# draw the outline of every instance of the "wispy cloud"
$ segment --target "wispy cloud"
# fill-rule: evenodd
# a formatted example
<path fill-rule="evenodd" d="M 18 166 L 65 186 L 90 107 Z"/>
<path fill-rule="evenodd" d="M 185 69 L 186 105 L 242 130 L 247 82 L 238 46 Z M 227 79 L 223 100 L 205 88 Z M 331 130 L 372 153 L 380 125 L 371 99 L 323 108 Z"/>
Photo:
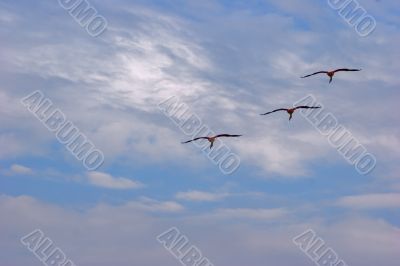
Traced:
<path fill-rule="evenodd" d="M 174 213 L 183 211 L 185 209 L 184 206 L 176 202 L 172 201 L 159 201 L 146 197 L 142 197 L 139 202 L 133 202 L 128 205 L 137 207 L 142 210 L 153 212 L 159 212 Z"/>
<path fill-rule="evenodd" d="M 260 192 L 231 192 L 225 189 L 221 191 L 211 192 L 195 190 L 191 190 L 184 192 L 179 192 L 175 194 L 175 198 L 181 200 L 197 202 L 212 202 L 221 201 L 227 198 L 234 197 L 256 198 L 260 198 L 266 196 L 264 193 Z"/>
<path fill-rule="evenodd" d="M 32 169 L 28 167 L 21 165 L 17 164 L 13 164 L 10 168 L 10 170 L 12 174 L 23 175 L 30 175 L 34 173 Z"/>
<path fill-rule="evenodd" d="M 331 32 L 349 48 L 343 52 L 326 38 L 326 32 L 313 23 L 307 26 L 313 27 L 314 33 L 304 29 L 284 14 L 289 12 L 310 20 L 316 13 L 325 14 L 324 4 L 314 5 L 311 0 L 304 4 L 295 4 L 283 0 L 281 4 L 271 3 L 286 13 L 273 12 L 260 16 L 253 16 L 249 13 L 234 12 L 223 18 L 211 12 L 202 23 L 195 23 L 176 14 L 133 4 L 122 10 L 109 6 L 118 14 L 129 15 L 129 20 L 117 20 L 100 42 L 90 42 L 67 32 L 73 41 L 37 39 L 30 40 L 33 44 L 5 45 L 5 49 L 10 49 L 9 63 L 11 71 L 55 80 L 51 90 L 55 97 L 63 100 L 69 115 L 78 123 L 84 125 L 96 143 L 103 143 L 105 153 L 110 150 L 109 157 L 128 157 L 134 154 L 145 160 L 158 160 L 163 152 L 172 148 L 178 151 L 175 159 L 188 158 L 187 153 L 179 149 L 173 130 L 155 118 L 158 113 L 155 106 L 160 100 L 172 95 L 181 96 L 213 128 L 239 128 L 248 137 L 233 145 L 240 153 L 244 164 L 261 168 L 267 178 L 276 174 L 287 176 L 308 176 L 311 172 L 310 163 L 321 158 L 332 159 L 330 148 L 299 124 L 295 124 L 296 130 L 291 130 L 280 122 L 280 117 L 262 120 L 256 115 L 262 110 L 290 104 L 302 97 L 305 89 L 317 90 L 324 83 L 313 80 L 305 82 L 298 78 L 303 72 L 338 64 L 362 65 L 369 72 L 356 77 L 342 77 L 354 88 L 350 91 L 333 90 L 339 95 L 334 97 L 330 91 L 323 94 L 330 106 L 337 106 L 337 110 L 352 110 L 347 117 L 362 134 L 363 139 L 372 139 L 380 131 L 369 126 L 371 99 L 367 94 L 360 94 L 363 79 L 381 83 L 389 92 L 392 84 L 397 84 L 396 66 L 375 47 L 380 42 L 390 54 L 396 54 L 396 34 L 386 34 L 378 37 L 372 36 L 362 44 L 354 42 L 335 28 Z M 395 108 L 396 104 L 387 93 L 378 95 L 388 104 L 381 110 L 374 110 L 374 121 L 381 123 L 385 131 L 392 131 L 395 126 L 380 118 L 392 115 L 388 109 Z M 148 144 L 148 131 L 165 132 L 162 140 L 155 136 L 156 141 Z M 373 140 L 383 155 L 391 148 Z M 97 115 L 95 124 L 88 110 L 96 107 Z M 120 114 L 121 109 L 138 125 L 132 126 L 131 120 Z M 4 149 L 15 150 L 11 141 Z M 320 47 L 327 47 L 336 54 L 329 53 Z M 32 129 L 28 123 L 24 131 L 29 133 Z M 48 31 L 56 31 L 49 22 Z M 399 157 L 391 153 L 388 160 Z M 369 56 L 365 58 L 363 51 L 369 51 Z M 308 140 L 299 139 L 307 133 Z M 82 90 L 86 92 L 84 100 L 81 96 Z M 353 108 L 354 101 L 359 104 L 358 108 Z M 338 105 L 336 97 L 343 99 Z M 386 25 L 382 25 L 382 31 L 387 30 Z M 367 89 L 375 94 L 372 86 Z M 67 90 L 69 97 L 62 97 Z M 20 29 L 20 34 L 25 34 L 24 29 Z M 109 133 L 118 130 L 118 135 Z M 122 118 L 115 122 L 115 116 Z M 224 5 L 217 4 L 222 10 Z M 348 58 L 342 61 L 336 58 Z M 101 115 L 104 111 L 110 115 Z M 260 149 L 262 145 L 269 149 Z M 77 99 L 82 104 L 76 105 Z M 264 134 L 266 127 L 269 134 Z"/>
<path fill-rule="evenodd" d="M 399 100 L 399 31 L 398 0 L 365 1 L 365 6 L 379 18 L 379 25 L 373 35 L 361 40 L 324 1 L 317 3 L 313 0 L 221 1 L 182 1 L 136 0 L 95 1 L 96 7 L 109 20 L 109 29 L 98 39 L 89 38 L 54 1 L 6 1 L 0 3 L 0 56 L 3 60 L 0 66 L 0 154 L 1 172 L 16 178 L 1 178 L 0 193 L 27 196 L 17 197 L 0 197 L 0 229 L 2 253 L 0 264 L 32 265 L 32 258 L 24 258 L 14 236 L 41 226 L 67 248 L 80 265 L 127 265 L 133 261 L 139 265 L 174 265 L 152 236 L 171 226 L 182 226 L 217 265 L 258 265 L 267 260 L 273 265 L 308 265 L 289 240 L 306 227 L 315 229 L 344 256 L 350 265 L 373 265 L 397 266 L 399 261 L 398 190 L 393 184 L 399 183 L 398 167 L 400 139 L 397 109 Z M 289 106 L 311 92 L 377 156 L 378 166 L 371 179 L 362 179 L 346 170 L 347 165 L 316 131 L 299 115 L 289 122 L 284 113 L 265 118 L 258 116 L 261 112 Z M 241 158 L 242 166 L 230 179 L 218 175 L 198 151 L 179 143 L 186 138 L 158 110 L 157 103 L 171 96 L 179 96 L 212 130 L 244 134 L 242 140 L 229 142 Z M 36 89 L 43 89 L 66 114 L 105 154 L 107 158 L 102 172 L 88 173 L 77 164 L 19 103 L 21 97 Z M 298 78 L 309 71 L 336 67 L 363 67 L 359 75 L 342 75 L 329 88 L 326 79 L 321 77 L 307 80 Z M 234 181 L 238 187 L 221 187 L 222 183 Z M 31 171 L 23 168 L 32 167 L 34 178 L 22 178 Z M 244 192 L 254 190 L 263 191 L 266 195 Z M 33 185 L 20 186 L 21 180 Z M 13 171 L 9 165 L 19 164 Z M 383 186 L 374 186 L 372 179 Z M 377 191 L 397 191 L 391 194 Z"/>
<path fill-rule="evenodd" d="M 271 209 L 261 209 L 239 208 L 235 209 L 233 208 L 226 209 L 220 209 L 216 210 L 213 214 L 214 217 L 225 219 L 238 219 L 261 220 L 274 220 L 282 218 L 288 214 L 287 210 L 281 208 Z"/>
<path fill-rule="evenodd" d="M 209 201 L 209 202 L 222 200 L 230 195 L 229 193 L 223 193 L 225 192 L 219 193 L 214 193 L 201 191 L 197 191 L 193 190 L 194 191 L 182 192 L 178 192 L 175 196 L 177 199 L 189 201 L 200 201 L 198 202 L 205 201 Z"/>
<path fill-rule="evenodd" d="M 381 209 L 400 208 L 400 193 L 382 193 L 380 194 L 368 194 L 362 195 L 346 196 L 339 199 L 336 204 L 343 207 L 355 209 Z"/>
<path fill-rule="evenodd" d="M 131 180 L 126 178 L 120 177 L 114 177 L 111 175 L 106 173 L 93 171 L 95 172 L 88 172 L 87 174 L 88 182 L 93 185 L 100 187 L 111 189 L 135 189 L 143 187 L 143 186 L 144 185 L 139 182 Z"/>
<path fill-rule="evenodd" d="M 302 260 L 296 249 L 291 248 L 290 237 L 308 228 L 312 228 L 324 235 L 325 240 L 338 248 L 338 252 L 344 256 L 349 264 L 354 265 L 361 259 L 366 266 L 376 265 L 380 261 L 385 261 L 385 265 L 390 266 L 398 265 L 399 228 L 383 221 L 366 218 L 358 219 L 342 219 L 338 222 L 327 222 L 328 217 L 322 217 L 315 221 L 308 218 L 300 224 L 284 216 L 285 210 L 261 209 L 219 209 L 220 216 L 207 216 L 207 223 L 196 218 L 192 220 L 182 219 L 173 212 L 167 212 L 168 220 L 151 214 L 165 210 L 177 210 L 173 205 L 149 199 L 145 199 L 121 205 L 100 204 L 82 211 L 67 210 L 54 204 L 48 204 L 28 196 L 13 197 L 0 195 L 0 212 L 3 216 L 0 220 L 0 232 L 5 243 L 12 243 L 18 233 L 37 227 L 45 228 L 58 242 L 62 241 L 64 249 L 71 249 L 71 255 L 76 261 L 89 265 L 127 265 L 134 260 L 142 265 L 156 265 L 165 264 L 166 254 L 154 239 L 160 231 L 172 225 L 184 226 L 189 235 L 199 244 L 210 257 L 215 258 L 215 264 L 236 266 L 243 265 L 243 261 L 263 261 L 267 256 L 273 265 L 293 265 L 306 266 L 310 264 L 306 259 Z M 21 250 L 17 247 L 7 244 L 3 246 L 4 255 L 0 260 L 12 260 L 18 265 L 28 265 L 32 259 L 28 252 L 16 257 Z M 261 228 L 243 223 L 245 219 L 255 219 L 263 224 Z M 241 223 L 232 225 L 225 219 L 236 220 L 240 218 Z M 265 227 L 266 221 L 279 221 Z M 94 253 L 98 256 L 86 256 Z M 170 265 L 176 265 L 172 259 Z M 103 239 L 108 239 L 105 246 Z M 368 260 L 364 260 L 367 255 Z"/>

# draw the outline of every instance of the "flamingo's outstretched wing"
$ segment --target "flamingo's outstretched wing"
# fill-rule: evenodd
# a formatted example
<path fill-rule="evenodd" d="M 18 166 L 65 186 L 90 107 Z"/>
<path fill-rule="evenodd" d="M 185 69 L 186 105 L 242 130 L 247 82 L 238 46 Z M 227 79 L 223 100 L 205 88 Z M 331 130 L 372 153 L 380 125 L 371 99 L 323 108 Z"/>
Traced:
<path fill-rule="evenodd" d="M 322 107 L 320 106 L 298 106 L 294 108 L 296 109 L 294 110 L 301 109 L 318 109 Z"/>
<path fill-rule="evenodd" d="M 259 115 L 266 115 L 280 111 L 286 111 L 289 109 L 281 108 L 279 109 L 278 109 L 262 114 Z"/>
<path fill-rule="evenodd" d="M 181 143 L 184 144 L 188 143 L 202 139 L 207 139 L 208 141 L 208 138 L 206 137 L 199 137 L 194 139 L 184 142 Z"/>
<path fill-rule="evenodd" d="M 361 71 L 361 69 L 355 69 L 341 68 L 342 69 L 338 69 L 333 72 L 337 73 L 335 72 L 348 71 Z"/>
<path fill-rule="evenodd" d="M 315 72 L 315 73 L 300 77 L 302 78 L 306 78 L 314 75 L 321 74 L 326 74 L 329 72 L 327 71 L 317 71 L 319 72 Z"/>
<path fill-rule="evenodd" d="M 237 135 L 225 134 L 222 134 L 215 136 L 215 138 L 224 137 L 240 137 L 243 135 Z"/>

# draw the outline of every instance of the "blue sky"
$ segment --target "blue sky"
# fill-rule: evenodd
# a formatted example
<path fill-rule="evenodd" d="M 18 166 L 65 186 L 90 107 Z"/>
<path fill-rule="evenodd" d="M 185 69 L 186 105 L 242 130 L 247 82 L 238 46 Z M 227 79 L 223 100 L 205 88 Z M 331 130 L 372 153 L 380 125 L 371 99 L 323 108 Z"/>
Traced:
<path fill-rule="evenodd" d="M 234 1 L 126 0 L 90 2 L 108 22 L 107 32 L 96 38 L 91 37 L 56 1 L 20 1 L 2 0 L 0 4 L 0 54 L 2 61 L 0 68 L 0 193 L 0 266 L 43 265 L 18 240 L 36 228 L 42 229 L 78 265 L 181 265 L 156 241 L 156 236 L 173 226 L 178 228 L 216 265 L 314 265 L 292 242 L 292 238 L 312 227 L 349 265 L 398 265 L 400 240 L 400 181 L 399 170 L 400 130 L 397 113 L 399 98 L 399 2 L 394 0 L 361 0 L 357 1 L 377 20 L 376 30 L 368 37 L 361 37 L 324 1 L 303 0 L 299 1 Z M 310 93 L 377 158 L 376 168 L 368 175 L 360 175 L 299 112 L 289 123 L 284 112 L 261 118 L 258 114 L 280 107 L 288 107 Z M 209 128 L 218 133 L 244 134 L 240 139 L 225 139 L 224 143 L 241 159 L 240 169 L 226 176 L 194 145 L 181 145 L 188 138 L 156 105 L 171 96 L 179 97 Z M 42 91 L 105 155 L 104 164 L 94 172 L 89 171 L 20 103 L 21 99 L 36 90 Z M 339 67 L 363 68 L 362 72 L 338 74 L 331 85 L 324 75 L 302 80 L 298 77 L 318 70 Z"/>

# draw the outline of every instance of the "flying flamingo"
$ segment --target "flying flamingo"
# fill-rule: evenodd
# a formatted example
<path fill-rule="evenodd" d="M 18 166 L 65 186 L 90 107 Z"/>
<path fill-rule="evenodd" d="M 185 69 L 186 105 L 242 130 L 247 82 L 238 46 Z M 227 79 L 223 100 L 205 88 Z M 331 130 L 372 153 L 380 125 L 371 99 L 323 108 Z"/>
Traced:
<path fill-rule="evenodd" d="M 289 115 L 289 121 L 291 120 L 294 112 L 299 109 L 315 109 L 322 108 L 319 106 L 311 106 L 313 107 L 307 106 L 298 106 L 296 107 L 287 109 L 283 108 L 277 109 L 270 112 L 265 113 L 260 115 L 266 115 L 280 111 L 286 111 Z"/>
<path fill-rule="evenodd" d="M 321 74 L 327 74 L 329 78 L 330 78 L 329 83 L 331 83 L 334 75 L 338 72 L 345 71 L 361 71 L 361 69 L 356 69 L 340 68 L 342 69 L 337 69 L 333 71 L 319 71 L 312 74 L 301 77 L 302 78 L 306 78 L 314 75 Z"/>
<path fill-rule="evenodd" d="M 184 142 L 181 143 L 184 144 L 188 143 L 202 139 L 205 139 L 209 141 L 210 143 L 210 149 L 212 148 L 216 139 L 222 137 L 240 137 L 243 135 L 235 135 L 225 134 L 222 134 L 211 137 L 200 137 Z"/>

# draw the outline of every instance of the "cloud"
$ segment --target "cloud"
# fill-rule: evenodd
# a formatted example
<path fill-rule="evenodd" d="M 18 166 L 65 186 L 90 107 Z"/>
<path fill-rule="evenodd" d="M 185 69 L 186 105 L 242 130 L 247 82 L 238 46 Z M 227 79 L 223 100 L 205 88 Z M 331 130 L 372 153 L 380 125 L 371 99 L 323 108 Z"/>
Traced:
<path fill-rule="evenodd" d="M 10 1 L 0 7 L 0 22 L 7 26 L 0 31 L 1 46 L 0 89 L 0 159 L 7 161 L 39 162 L 43 169 L 55 163 L 63 177 L 81 166 L 29 112 L 21 107 L 19 99 L 32 90 L 41 89 L 105 153 L 107 173 L 79 174 L 88 184 L 113 189 L 134 189 L 143 186 L 129 177 L 119 177 L 113 170 L 135 173 L 138 169 L 155 179 L 144 197 L 117 205 L 87 203 L 93 201 L 106 201 L 112 191 L 78 196 L 79 204 L 93 207 L 77 211 L 42 202 L 30 197 L 0 197 L 0 245 L 5 256 L 0 258 L 0 265 L 31 265 L 34 258 L 31 253 L 22 254 L 18 238 L 33 227 L 43 228 L 81 265 L 144 265 L 176 265 L 176 261 L 156 243 L 155 236 L 171 226 L 182 226 L 216 265 L 261 265 L 267 261 L 272 265 L 309 265 L 310 261 L 292 245 L 291 238 L 305 227 L 315 228 L 344 255 L 349 265 L 398 265 L 399 228 L 393 224 L 393 215 L 371 218 L 337 217 L 335 212 L 310 218 L 305 214 L 292 215 L 292 201 L 312 201 L 331 196 L 337 198 L 337 186 L 350 194 L 364 183 L 318 132 L 298 114 L 289 124 L 284 113 L 264 119 L 257 115 L 264 111 L 289 105 L 311 92 L 378 157 L 379 165 L 373 176 L 382 176 L 382 169 L 394 169 L 397 183 L 400 138 L 397 113 L 392 111 L 398 109 L 399 55 L 398 0 L 366 1 L 369 11 L 380 14 L 379 27 L 370 37 L 361 39 L 325 2 L 306 1 L 249 1 L 245 3 L 207 0 L 196 3 L 173 1 L 116 0 L 116 2 L 96 1 L 96 6 L 110 23 L 108 31 L 99 38 L 92 38 L 58 5 L 49 1 L 21 4 Z M 170 96 L 179 96 L 211 129 L 244 134 L 243 138 L 224 142 L 241 157 L 242 167 L 234 174 L 245 190 L 258 188 L 279 194 L 280 198 L 257 200 L 231 198 L 240 194 L 213 190 L 223 178 L 199 150 L 179 144 L 187 137 L 157 109 L 157 103 Z M 344 197 L 338 200 L 337 206 L 359 210 L 382 208 L 391 210 L 398 207 L 398 194 L 369 194 Z M 364 68 L 358 75 L 341 75 L 328 87 L 325 77 L 303 80 L 298 76 L 317 69 L 344 66 Z M 211 202 L 212 209 L 187 209 L 175 200 Z M 351 179 L 352 186 L 343 187 L 330 179 L 337 171 Z M 307 177 L 312 175 L 319 180 L 282 182 L 262 179 Z M 18 187 L 7 183 L 2 189 L 15 195 L 22 192 Z M 59 202 L 58 192 L 41 195 L 52 202 Z M 44 170 L 40 175 L 35 168 L 35 176 L 49 176 Z M 63 197 L 63 206 L 68 206 L 70 198 Z M 187 190 L 204 185 L 204 191 Z M 38 194 L 33 186 L 24 192 Z M 193 173 L 196 179 L 183 179 Z M 5 182 L 16 182 L 11 178 Z M 227 223 L 238 220 L 234 225 Z"/>
<path fill-rule="evenodd" d="M 13 164 L 10 168 L 10 169 L 13 174 L 22 175 L 29 175 L 33 174 L 33 170 L 30 168 L 26 167 L 22 165 L 17 164 Z"/>
<path fill-rule="evenodd" d="M 4 9 L 0 9 L 0 21 L 5 24 L 9 24 L 14 23 L 19 19 L 18 16 Z"/>
<path fill-rule="evenodd" d="M 370 194 L 350 196 L 346 196 L 339 199 L 336 204 L 343 207 L 355 209 L 381 209 L 400 208 L 400 193 L 383 193 L 381 194 Z"/>
<path fill-rule="evenodd" d="M 49 93 L 52 99 L 58 99 L 66 113 L 108 154 L 110 164 L 134 156 L 145 162 L 170 163 L 172 158 L 162 155 L 173 148 L 177 153 L 173 158 L 176 163 L 189 158 L 189 166 L 197 165 L 188 148 L 179 147 L 176 137 L 179 130 L 162 116 L 156 106 L 161 100 L 173 95 L 181 97 L 212 129 L 224 128 L 246 134 L 245 138 L 231 145 L 242 158 L 242 163 L 262 169 L 264 176 L 271 177 L 277 174 L 289 177 L 310 176 L 312 163 L 319 160 L 337 164 L 335 154 L 323 138 L 299 116 L 287 127 L 280 115 L 261 122 L 257 114 L 262 111 L 290 104 L 304 96 L 304 91 L 314 92 L 328 106 L 335 106 L 335 114 L 347 113 L 343 122 L 352 126 L 351 131 L 361 132 L 360 139 L 373 140 L 372 146 L 382 155 L 381 161 L 398 159 L 391 146 L 381 140 L 374 140 L 373 136 L 386 136 L 386 132 L 396 132 L 397 126 L 389 121 L 396 119 L 390 110 L 396 109 L 397 100 L 390 96 L 394 86 L 398 84 L 397 63 L 380 52 L 384 50 L 391 54 L 397 54 L 398 35 L 393 27 L 381 23 L 379 32 L 360 42 L 348 36 L 349 32 L 356 36 L 354 30 L 346 26 L 332 28 L 321 14 L 331 13 L 336 21 L 342 19 L 325 4 L 281 2 L 273 4 L 278 10 L 260 15 L 236 10 L 219 16 L 225 6 L 221 4 L 202 5 L 202 13 L 190 11 L 192 4 L 181 5 L 172 10 L 160 10 L 149 4 L 134 4 L 121 1 L 124 8 L 103 4 L 114 11 L 108 17 L 113 25 L 100 40 L 92 40 L 75 33 L 81 29 L 59 21 L 59 17 L 38 18 L 35 23 L 47 23 L 39 40 L 30 34 L 30 27 L 22 27 L 14 31 L 26 37 L 27 41 L 16 46 L 10 38 L 3 48 L 7 57 L 7 71 L 17 75 L 52 81 Z M 346 81 L 353 90 L 321 90 L 320 86 L 327 86 L 325 79 L 300 80 L 299 76 L 317 68 L 344 64 L 362 66 L 366 71 L 357 75 L 343 75 L 335 83 L 340 89 Z M 37 150 L 17 146 L 26 138 L 22 135 L 15 137 L 0 137 L 0 142 L 12 141 L 0 155 L 4 158 Z M 38 132 L 31 123 L 20 123 L 26 132 Z M 185 18 L 180 12 L 189 12 L 201 19 L 195 21 Z M 315 20 L 309 25 L 297 24 L 297 17 Z M 378 110 L 371 109 L 376 99 L 387 104 Z M 18 90 L 8 89 L 10 102 L 15 101 Z M 27 17 L 21 19 L 21 25 L 30 25 L 32 20 Z M 60 27 L 64 29 L 62 37 L 54 38 Z M 45 145 L 40 145 L 48 154 L 52 151 Z M 378 86 L 388 93 L 373 91 Z M 34 134 L 35 144 L 42 134 Z M 341 41 L 331 43 L 331 36 Z M 377 123 L 379 127 L 371 127 L 369 123 Z M 97 110 L 94 118 L 90 110 Z M 385 49 L 375 49 L 378 44 Z M 29 88 L 35 84 L 23 84 Z M 326 27 L 333 29 L 327 34 Z M 373 85 L 365 84 L 366 79 Z M 361 90 L 369 93 L 360 94 Z M 249 5 L 251 11 L 255 6 Z"/>
<path fill-rule="evenodd" d="M 19 137 L 18 137 L 13 134 L 0 134 L 0 144 L 2 148 L 0 151 L 0 159 L 3 159 L 15 157 L 15 156 L 24 154 L 27 148 L 24 144 L 19 141 Z"/>
<path fill-rule="evenodd" d="M 179 192 L 174 196 L 178 199 L 189 201 L 200 201 L 198 202 L 205 201 L 209 201 L 209 202 L 222 200 L 230 195 L 229 193 L 213 193 L 201 191 L 189 191 L 187 192 Z"/>
<path fill-rule="evenodd" d="M 284 209 L 279 208 L 277 209 L 255 209 L 243 208 L 239 208 L 237 209 L 219 209 L 214 212 L 213 216 L 224 219 L 237 219 L 260 220 L 274 220 L 279 219 L 283 217 L 289 213 Z"/>
<path fill-rule="evenodd" d="M 12 265 L 31 265 L 37 258 L 28 251 L 22 252 L 23 246 L 19 243 L 18 239 L 38 228 L 54 241 L 77 265 L 115 265 L 119 266 L 135 264 L 147 266 L 158 265 L 174 266 L 178 263 L 156 240 L 157 236 L 172 226 L 176 227 L 189 238 L 191 243 L 195 244 L 215 265 L 226 265 L 237 266 L 244 265 L 246 261 L 252 265 L 260 265 L 267 260 L 274 265 L 289 266 L 293 265 L 306 266 L 312 263 L 292 242 L 292 238 L 311 228 L 350 265 L 358 265 L 373 266 L 384 260 L 386 266 L 398 266 L 398 247 L 400 243 L 400 229 L 383 221 L 366 218 L 353 218 L 345 217 L 338 222 L 325 222 L 319 216 L 317 221 L 310 217 L 299 223 L 294 222 L 290 217 L 282 216 L 282 210 L 245 210 L 241 209 L 219 210 L 227 218 L 235 220 L 239 217 L 252 217 L 260 221 L 274 220 L 278 223 L 247 224 L 243 222 L 232 224 L 218 217 L 209 216 L 206 222 L 190 216 L 177 216 L 175 212 L 166 213 L 161 216 L 140 207 L 140 205 L 160 205 L 161 202 L 147 199 L 120 205 L 99 204 L 84 210 L 65 209 L 53 204 L 48 204 L 27 196 L 0 196 L 0 212 L 2 216 L 0 223 L 1 244 L 4 256 L 0 256 L 0 265 L 11 265 L 7 261 L 12 261 Z"/>
<path fill-rule="evenodd" d="M 396 183 L 392 185 L 392 188 L 395 190 L 400 191 L 400 183 Z"/>
<path fill-rule="evenodd" d="M 231 192 L 225 191 L 217 192 L 210 192 L 194 190 L 189 190 L 191 191 L 183 192 L 179 192 L 175 194 L 175 198 L 181 200 L 197 202 L 214 202 L 223 200 L 229 197 L 237 197 L 256 198 L 260 198 L 265 196 L 265 194 L 261 192 Z M 226 190 L 226 188 L 221 189 Z"/>
<path fill-rule="evenodd" d="M 166 201 L 162 202 L 152 199 L 146 197 L 142 197 L 139 202 L 130 203 L 132 204 L 130 205 L 137 207 L 142 210 L 153 212 L 161 212 L 172 213 L 181 212 L 186 208 L 180 204 L 176 202 L 172 201 Z"/>
<path fill-rule="evenodd" d="M 135 189 L 143 187 L 143 185 L 139 182 L 134 181 L 126 178 L 120 177 L 114 177 L 109 174 L 100 172 L 93 171 L 95 172 L 88 172 L 87 174 L 88 182 L 93 185 L 100 187 L 111 189 Z"/>

